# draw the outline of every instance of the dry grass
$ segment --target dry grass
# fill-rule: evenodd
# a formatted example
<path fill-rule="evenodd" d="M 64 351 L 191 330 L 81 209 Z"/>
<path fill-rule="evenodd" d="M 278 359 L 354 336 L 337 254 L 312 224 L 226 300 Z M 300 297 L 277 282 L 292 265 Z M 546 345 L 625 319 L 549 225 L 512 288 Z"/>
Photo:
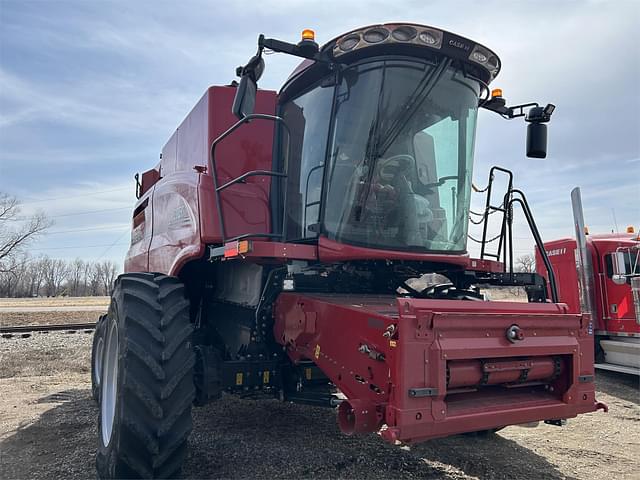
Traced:
<path fill-rule="evenodd" d="M 24 325 L 57 324 L 80 323 L 96 322 L 101 314 L 106 313 L 107 307 L 96 307 L 96 311 L 92 311 L 46 312 L 0 312 L 0 325 L 5 326 Z"/>
<path fill-rule="evenodd" d="M 106 307 L 109 303 L 109 296 L 96 296 L 94 297 L 58 297 L 18 298 L 0 298 L 0 307 L 54 307 L 89 306 Z"/>

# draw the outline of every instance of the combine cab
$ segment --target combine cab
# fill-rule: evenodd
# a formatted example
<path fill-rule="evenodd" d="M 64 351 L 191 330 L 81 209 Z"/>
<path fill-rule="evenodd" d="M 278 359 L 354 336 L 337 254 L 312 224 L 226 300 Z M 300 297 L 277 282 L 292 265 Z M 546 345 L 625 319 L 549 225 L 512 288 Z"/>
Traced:
<path fill-rule="evenodd" d="M 510 171 L 496 166 L 491 170 L 485 210 L 475 222 L 485 224 L 481 259 L 466 254 L 477 112 L 482 107 L 509 119 L 522 118 L 528 123 L 527 155 L 546 157 L 546 128 L 555 106 L 532 103 L 508 107 L 501 91 L 488 89 L 501 68 L 497 55 L 480 44 L 434 27 L 412 24 L 384 24 L 353 30 L 319 47 L 308 29 L 297 45 L 259 36 L 257 54 L 238 72 L 240 83 L 210 88 L 163 148 L 160 163 L 137 179 L 137 198 L 125 273 L 117 281 L 108 315 L 100 321 L 94 367 L 100 412 L 97 466 L 101 478 L 176 476 L 185 457 L 193 406 L 217 400 L 223 393 L 337 408 L 337 420 L 344 434 L 378 432 L 389 442 L 415 442 L 449 435 L 539 421 L 561 424 L 564 419 L 605 407 L 594 398 L 592 317 L 559 304 L 555 279 L 524 195 L 514 187 Z M 515 206 L 522 207 L 547 270 L 545 275 L 514 273 L 511 228 Z M 258 90 L 265 51 L 281 52 L 305 59 L 278 92 Z M 489 302 L 482 289 L 514 285 L 530 289 L 530 303 Z M 490 213 L 503 220 L 496 250 L 489 253 L 486 223 Z M 495 206 L 494 176 L 507 175 L 508 188 Z"/>

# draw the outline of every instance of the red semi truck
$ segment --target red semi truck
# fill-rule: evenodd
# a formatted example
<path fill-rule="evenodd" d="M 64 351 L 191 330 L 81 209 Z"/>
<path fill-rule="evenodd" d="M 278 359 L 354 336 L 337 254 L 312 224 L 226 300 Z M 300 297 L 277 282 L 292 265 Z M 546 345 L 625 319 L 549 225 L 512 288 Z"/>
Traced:
<path fill-rule="evenodd" d="M 490 254 L 485 230 L 482 259 L 472 259 L 466 251 L 477 113 L 480 107 L 509 119 L 522 118 L 527 122 L 527 156 L 545 158 L 547 126 L 555 106 L 530 103 L 508 107 L 501 91 L 488 89 L 501 67 L 497 54 L 477 42 L 431 26 L 395 23 L 368 26 L 345 33 L 319 47 L 308 29 L 297 44 L 259 36 L 257 54 L 238 70 L 239 83 L 210 87 L 163 148 L 160 163 L 137 179 L 137 201 L 133 209 L 131 243 L 123 275 L 117 280 L 108 313 L 97 325 L 92 358 L 94 393 L 100 405 L 96 466 L 100 478 L 175 477 L 185 459 L 193 407 L 217 400 L 223 393 L 254 398 L 270 398 L 335 408 L 341 430 L 347 434 L 377 432 L 389 442 L 416 442 L 470 431 L 492 431 L 508 425 L 544 421 L 559 425 L 567 418 L 606 407 L 595 399 L 591 318 L 559 302 L 555 280 L 525 197 L 511 182 L 500 206 L 488 202 L 481 221 L 502 216 L 503 224 L 498 251 Z M 546 277 L 514 272 L 510 240 L 513 208 L 521 205 L 549 270 Z M 278 92 L 257 89 L 266 51 L 284 53 L 305 59 Z M 527 286 L 532 290 L 531 303 L 487 301 L 480 288 L 508 285 Z M 507 169 L 492 168 L 488 191 L 496 174 L 512 176 Z"/>
<path fill-rule="evenodd" d="M 590 313 L 593 319 L 596 355 L 596 368 L 640 375 L 640 236 L 632 226 L 624 233 L 589 235 L 584 225 L 580 191 L 577 187 L 572 192 L 572 197 L 576 238 L 564 238 L 544 243 L 546 253 L 553 267 L 558 284 L 559 299 L 569 307 L 569 311 Z M 540 252 L 536 252 L 537 271 L 542 275 L 546 275 Z"/>

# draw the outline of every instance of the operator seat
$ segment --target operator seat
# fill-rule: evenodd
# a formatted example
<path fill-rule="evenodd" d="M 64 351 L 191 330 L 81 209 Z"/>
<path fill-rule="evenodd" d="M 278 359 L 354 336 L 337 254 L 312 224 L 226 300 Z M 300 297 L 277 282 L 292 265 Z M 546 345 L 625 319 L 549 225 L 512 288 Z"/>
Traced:
<path fill-rule="evenodd" d="M 439 240 L 443 241 L 447 239 L 447 226 L 446 211 L 441 207 L 439 195 L 438 187 L 425 187 L 425 185 L 436 183 L 438 181 L 438 177 L 435 146 L 433 137 L 424 131 L 419 131 L 414 135 L 413 144 L 415 155 L 417 171 L 417 181 L 414 187 L 414 191 L 425 197 L 429 202 L 431 210 L 433 214 L 433 219 L 429 222 L 430 238 L 433 240 Z"/>

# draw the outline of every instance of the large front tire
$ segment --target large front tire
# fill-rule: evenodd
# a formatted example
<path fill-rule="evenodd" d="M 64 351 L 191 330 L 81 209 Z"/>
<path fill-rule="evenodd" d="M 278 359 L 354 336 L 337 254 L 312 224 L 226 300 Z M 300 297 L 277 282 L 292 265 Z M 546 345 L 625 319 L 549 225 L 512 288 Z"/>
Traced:
<path fill-rule="evenodd" d="M 178 279 L 158 274 L 124 274 L 117 279 L 104 329 L 104 346 L 102 370 L 100 412 L 98 426 L 98 449 L 96 459 L 97 474 L 101 478 L 173 478 L 178 475 L 186 456 L 187 439 L 192 429 L 191 408 L 195 393 L 193 378 L 194 355 L 191 340 L 193 328 L 189 319 L 189 303 L 184 294 L 184 287 Z"/>

